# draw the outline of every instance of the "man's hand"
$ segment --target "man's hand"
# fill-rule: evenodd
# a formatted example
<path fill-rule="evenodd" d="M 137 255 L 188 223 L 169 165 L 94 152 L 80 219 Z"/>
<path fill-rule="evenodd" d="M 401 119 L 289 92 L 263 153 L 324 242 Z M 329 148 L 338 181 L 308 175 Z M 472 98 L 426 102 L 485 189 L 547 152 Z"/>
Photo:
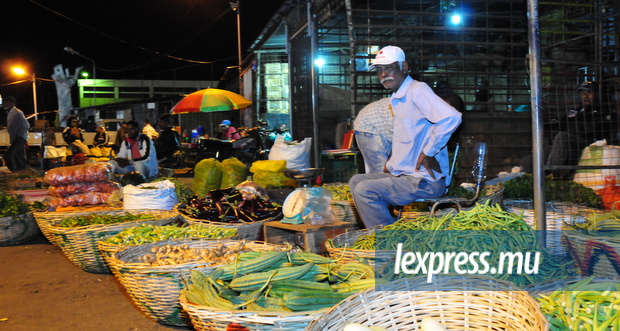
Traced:
<path fill-rule="evenodd" d="M 119 167 L 123 168 L 129 165 L 129 160 L 125 158 L 116 158 L 115 160 L 117 163 Z"/>
<path fill-rule="evenodd" d="M 423 153 L 421 153 L 417 161 L 416 167 L 415 171 L 420 171 L 420 167 L 423 166 L 429 173 L 434 180 L 436 179 L 434 173 L 434 171 L 441 173 L 441 169 L 439 164 L 435 157 L 430 157 L 426 155 Z"/>

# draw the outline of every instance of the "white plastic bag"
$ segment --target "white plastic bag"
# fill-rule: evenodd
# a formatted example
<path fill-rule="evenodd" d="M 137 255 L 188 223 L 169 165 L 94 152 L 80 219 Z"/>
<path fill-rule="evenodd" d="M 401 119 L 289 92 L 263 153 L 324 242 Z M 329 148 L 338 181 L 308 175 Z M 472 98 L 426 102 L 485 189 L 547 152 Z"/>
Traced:
<path fill-rule="evenodd" d="M 300 142 L 292 141 L 286 141 L 283 135 L 278 135 L 275 140 L 274 144 L 270 150 L 269 155 L 269 160 L 283 160 L 287 161 L 287 169 L 299 169 L 310 168 L 310 151 L 312 138 L 308 137 Z"/>
<path fill-rule="evenodd" d="M 44 146 L 44 158 L 54 158 L 65 157 L 67 148 L 63 146 L 63 147 L 48 146 Z"/>
<path fill-rule="evenodd" d="M 175 189 L 175 185 L 169 180 L 150 183 L 144 183 L 137 186 L 131 185 L 126 185 L 122 190 L 123 202 L 123 210 L 141 209 L 151 209 L 172 210 L 178 202 L 178 198 Z"/>
<path fill-rule="evenodd" d="M 620 146 L 608 145 L 605 139 L 593 143 L 584 149 L 578 165 L 583 166 L 603 166 L 616 165 L 620 164 Z M 594 190 L 605 188 L 605 177 L 615 176 L 616 178 L 620 178 L 620 169 L 584 169 L 580 170 L 577 170 L 573 180 L 579 183 Z"/>

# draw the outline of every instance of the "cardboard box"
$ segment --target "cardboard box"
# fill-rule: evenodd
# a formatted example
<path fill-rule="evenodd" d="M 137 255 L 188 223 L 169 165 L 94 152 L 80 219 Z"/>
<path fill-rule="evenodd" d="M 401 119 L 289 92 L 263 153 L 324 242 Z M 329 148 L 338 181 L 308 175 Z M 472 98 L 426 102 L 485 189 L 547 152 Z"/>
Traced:
<path fill-rule="evenodd" d="M 283 244 L 287 243 L 296 246 L 300 247 L 306 252 L 310 252 L 320 254 L 324 254 L 324 244 L 326 240 L 348 231 L 356 229 L 356 224 L 347 222 L 339 222 L 323 225 L 289 224 L 278 221 L 265 222 L 264 231 L 264 238 L 267 243 L 279 244 Z"/>

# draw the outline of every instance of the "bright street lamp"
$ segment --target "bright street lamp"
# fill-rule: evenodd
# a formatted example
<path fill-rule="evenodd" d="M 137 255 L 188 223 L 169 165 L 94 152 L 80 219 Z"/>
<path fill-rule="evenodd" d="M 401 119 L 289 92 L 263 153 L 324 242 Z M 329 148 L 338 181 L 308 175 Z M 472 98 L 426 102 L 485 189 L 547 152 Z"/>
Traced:
<path fill-rule="evenodd" d="M 64 47 L 64 50 L 69 53 L 83 58 L 92 62 L 93 70 L 93 106 L 97 106 L 96 97 L 96 65 L 94 60 L 81 54 L 70 47 Z"/>
<path fill-rule="evenodd" d="M 36 121 L 38 118 L 37 98 L 36 85 L 36 77 L 34 73 L 34 72 L 30 74 L 30 78 L 32 82 L 33 97 L 34 113 L 34 117 Z M 16 67 L 12 68 L 13 72 L 19 75 L 27 75 L 27 73 L 23 68 L 19 67 Z"/>

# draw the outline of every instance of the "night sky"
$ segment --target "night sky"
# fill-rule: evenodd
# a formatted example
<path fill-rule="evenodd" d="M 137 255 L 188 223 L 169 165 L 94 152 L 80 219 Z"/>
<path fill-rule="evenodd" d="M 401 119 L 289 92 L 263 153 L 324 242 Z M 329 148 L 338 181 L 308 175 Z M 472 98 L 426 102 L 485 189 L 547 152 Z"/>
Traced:
<path fill-rule="evenodd" d="M 19 101 L 31 102 L 32 94 L 31 83 L 7 85 L 24 78 L 15 75 L 10 68 L 19 64 L 42 79 L 51 79 L 54 65 L 61 64 L 72 72 L 76 67 L 81 66 L 92 74 L 92 62 L 62 50 L 68 46 L 96 62 L 96 79 L 163 79 L 218 80 L 228 66 L 237 65 L 237 25 L 236 14 L 227 0 L 5 0 L 2 4 L 2 17 L 0 21 L 0 93 L 4 95 L 14 94 Z M 246 51 L 284 0 L 240 0 L 242 48 L 243 56 L 247 55 Z M 48 94 L 55 94 L 54 82 L 38 81 L 40 97 L 39 108 L 49 108 L 45 100 Z M 179 58 L 184 60 L 171 59 L 168 55 Z"/>

